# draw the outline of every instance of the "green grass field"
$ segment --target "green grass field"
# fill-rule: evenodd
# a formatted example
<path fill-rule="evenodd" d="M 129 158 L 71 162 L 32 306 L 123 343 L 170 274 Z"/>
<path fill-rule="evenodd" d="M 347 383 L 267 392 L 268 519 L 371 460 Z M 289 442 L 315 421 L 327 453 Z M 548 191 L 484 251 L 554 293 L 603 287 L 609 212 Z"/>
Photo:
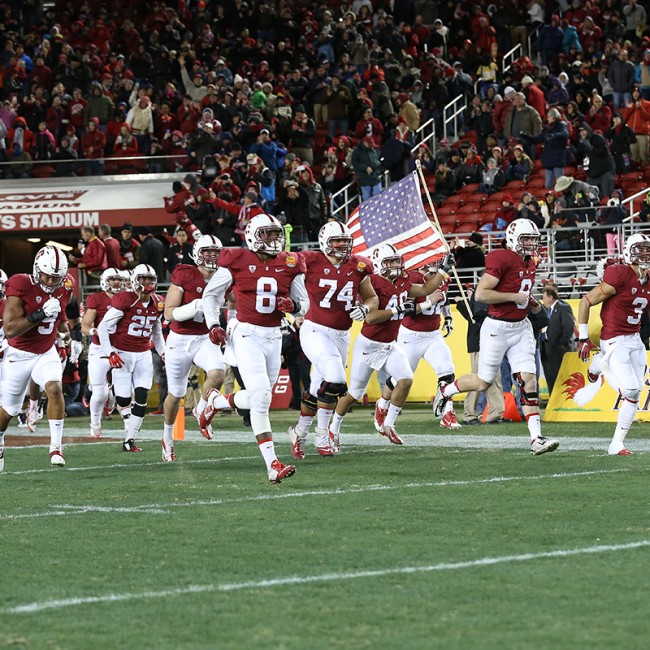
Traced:
<path fill-rule="evenodd" d="M 125 648 L 426 649 L 646 648 L 650 625 L 645 614 L 650 536 L 647 499 L 650 439 L 647 425 L 635 424 L 628 438 L 633 457 L 608 457 L 605 452 L 614 424 L 545 425 L 544 433 L 562 439 L 559 452 L 530 457 L 525 424 L 465 428 L 453 435 L 437 426 L 428 409 L 409 406 L 397 423 L 406 445 L 394 447 L 372 432 L 371 409 L 356 408 L 343 427 L 343 453 L 331 459 L 316 457 L 311 444 L 294 477 L 270 487 L 257 447 L 236 416 L 215 420 L 215 440 L 203 441 L 188 418 L 188 441 L 177 443 L 177 463 L 160 462 L 160 417 L 146 417 L 142 454 L 124 454 L 118 442 L 67 445 L 65 469 L 49 468 L 47 447 L 8 448 L 0 486 L 2 501 L 0 512 L 0 647 L 83 649 Z M 291 459 L 285 431 L 295 413 L 272 413 L 280 459 Z M 68 420 L 65 433 L 87 435 L 85 420 Z M 108 424 L 121 437 L 116 418 Z"/>

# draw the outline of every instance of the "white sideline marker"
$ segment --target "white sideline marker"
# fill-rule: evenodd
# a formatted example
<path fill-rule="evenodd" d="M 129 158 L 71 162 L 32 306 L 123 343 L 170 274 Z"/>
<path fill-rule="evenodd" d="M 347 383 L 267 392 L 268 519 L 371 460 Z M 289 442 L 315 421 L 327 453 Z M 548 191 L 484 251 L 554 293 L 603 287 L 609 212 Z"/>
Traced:
<path fill-rule="evenodd" d="M 51 505 L 49 511 L 34 513 L 0 515 L 0 521 L 4 521 L 52 516 L 75 515 L 94 513 L 121 513 L 168 514 L 173 508 L 181 508 L 228 505 L 239 503 L 295 498 L 344 495 L 403 489 L 409 489 L 443 487 L 461 487 L 474 485 L 562 478 L 571 478 L 628 472 L 626 468 L 606 470 L 593 470 L 578 472 L 568 472 L 529 476 L 498 476 L 481 479 L 458 481 L 450 481 L 401 483 L 388 485 L 374 485 L 346 488 L 339 488 L 324 490 L 308 490 L 297 492 L 266 494 L 230 499 L 214 499 L 180 502 L 149 504 L 127 507 L 116 507 L 91 504 L 61 504 Z"/>
<path fill-rule="evenodd" d="M 323 574 L 307 576 L 289 576 L 249 582 L 196 585 L 171 590 L 136 592 L 87 597 L 80 597 L 29 603 L 0 610 L 3 614 L 27 614 L 87 604 L 97 604 L 169 597 L 200 593 L 239 591 L 249 589 L 262 589 L 280 586 L 286 586 L 390 576 L 466 569 L 550 558 L 561 558 L 582 555 L 617 552 L 650 547 L 650 540 L 643 540 L 626 544 L 614 545 L 603 545 L 525 554 L 483 558 L 453 563 L 442 563 L 433 565 Z"/>

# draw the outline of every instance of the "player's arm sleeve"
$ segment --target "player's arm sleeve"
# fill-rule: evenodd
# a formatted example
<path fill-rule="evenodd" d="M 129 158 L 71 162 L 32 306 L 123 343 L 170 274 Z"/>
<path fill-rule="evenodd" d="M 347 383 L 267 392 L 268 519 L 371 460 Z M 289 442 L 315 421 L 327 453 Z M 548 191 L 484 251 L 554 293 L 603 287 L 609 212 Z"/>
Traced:
<path fill-rule="evenodd" d="M 124 312 L 114 307 L 110 307 L 97 330 L 97 333 L 100 341 L 100 345 L 104 354 L 108 356 L 113 349 L 110 339 L 110 335 L 115 332 L 118 322 L 124 317 Z"/>
<path fill-rule="evenodd" d="M 152 333 L 152 337 L 154 345 L 156 351 L 162 358 L 164 354 L 165 350 L 165 343 L 162 331 L 161 319 L 157 319 L 154 323 Z"/>
<path fill-rule="evenodd" d="M 305 278 L 304 274 L 300 274 L 293 278 L 290 288 L 290 297 L 300 304 L 300 310 L 293 316 L 303 316 L 307 313 L 309 306 L 309 299 L 305 285 Z"/>
<path fill-rule="evenodd" d="M 229 270 L 222 267 L 220 267 L 209 281 L 203 294 L 203 311 L 206 325 L 210 328 L 219 323 L 219 319 L 221 307 L 223 305 L 226 292 L 232 283 L 232 276 Z"/>

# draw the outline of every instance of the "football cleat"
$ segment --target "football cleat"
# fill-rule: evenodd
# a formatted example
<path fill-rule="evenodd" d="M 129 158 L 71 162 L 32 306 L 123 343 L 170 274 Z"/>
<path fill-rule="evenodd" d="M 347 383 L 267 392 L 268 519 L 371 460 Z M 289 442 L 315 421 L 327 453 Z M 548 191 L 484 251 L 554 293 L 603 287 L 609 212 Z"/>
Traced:
<path fill-rule="evenodd" d="M 626 456 L 633 455 L 633 452 L 625 448 L 623 448 L 616 454 L 614 455 L 622 456 Z"/>
<path fill-rule="evenodd" d="M 4 446 L 0 446 L 0 471 L 1 473 L 4 469 Z"/>
<path fill-rule="evenodd" d="M 530 449 L 532 455 L 540 455 L 548 452 L 552 452 L 556 450 L 559 446 L 559 441 L 552 439 L 548 439 L 542 436 L 538 436 L 538 437 L 531 441 Z"/>
<path fill-rule="evenodd" d="M 341 453 L 340 438 L 340 433 L 335 433 L 330 428 L 329 432 L 330 446 L 334 453 Z"/>
<path fill-rule="evenodd" d="M 334 452 L 333 451 L 331 446 L 329 432 L 326 430 L 316 427 L 315 434 L 316 432 L 315 445 L 316 449 L 319 455 L 327 457 L 332 456 Z"/>
<path fill-rule="evenodd" d="M 377 431 L 377 432 L 381 433 L 383 429 L 385 418 L 388 412 L 388 409 L 384 409 L 380 408 L 378 401 L 375 406 L 374 421 L 374 425 Z"/>
<path fill-rule="evenodd" d="M 112 414 L 116 407 L 116 401 L 115 396 L 112 390 L 109 390 L 109 393 L 104 405 L 103 410 L 104 417 L 108 418 Z"/>
<path fill-rule="evenodd" d="M 403 440 L 396 432 L 394 426 L 384 426 L 381 432 L 380 432 L 383 436 L 387 437 L 389 441 L 393 444 L 398 445 L 403 445 Z"/>
<path fill-rule="evenodd" d="M 301 436 L 296 424 L 289 427 L 287 432 L 289 436 L 291 444 L 291 453 L 293 457 L 299 460 L 303 460 L 305 457 L 305 443 L 306 437 Z"/>
<path fill-rule="evenodd" d="M 210 423 L 216 411 L 213 411 L 209 419 L 202 420 L 203 414 L 211 407 L 209 402 L 205 409 L 200 413 L 198 412 L 198 408 L 195 406 L 192 412 L 199 425 L 200 431 L 203 437 L 210 441 L 214 435 L 213 429 L 211 423 Z M 204 420 L 206 423 L 205 425 L 201 425 Z"/>
<path fill-rule="evenodd" d="M 462 428 L 460 424 L 454 411 L 450 410 L 445 413 L 440 421 L 440 427 L 451 429 L 458 429 Z"/>
<path fill-rule="evenodd" d="M 291 465 L 284 465 L 277 459 L 272 461 L 271 468 L 268 472 L 269 480 L 271 484 L 279 484 L 283 480 L 294 475 L 296 470 L 295 466 Z"/>
<path fill-rule="evenodd" d="M 164 439 L 162 442 L 162 458 L 163 462 L 174 462 L 176 459 L 173 443 L 173 441 L 170 445 L 166 445 Z"/>
<path fill-rule="evenodd" d="M 92 425 L 91 423 L 90 428 L 90 437 L 96 439 L 102 438 L 102 428 L 101 424 L 99 425 Z"/>
<path fill-rule="evenodd" d="M 451 399 L 443 394 L 443 390 L 448 384 L 444 382 L 439 382 L 438 385 L 436 395 L 433 402 L 433 410 L 435 418 L 441 418 L 445 410 L 447 403 Z"/>
<path fill-rule="evenodd" d="M 26 412 L 20 412 L 17 416 L 17 427 L 20 428 L 26 428 L 28 427 L 27 418 Z"/>
<path fill-rule="evenodd" d="M 50 462 L 52 466 L 65 466 L 65 461 L 63 452 L 61 448 L 58 448 L 50 452 Z"/>
<path fill-rule="evenodd" d="M 136 444 L 134 439 L 132 438 L 127 440 L 123 442 L 123 451 L 128 452 L 142 452 L 142 448 L 138 447 Z"/>

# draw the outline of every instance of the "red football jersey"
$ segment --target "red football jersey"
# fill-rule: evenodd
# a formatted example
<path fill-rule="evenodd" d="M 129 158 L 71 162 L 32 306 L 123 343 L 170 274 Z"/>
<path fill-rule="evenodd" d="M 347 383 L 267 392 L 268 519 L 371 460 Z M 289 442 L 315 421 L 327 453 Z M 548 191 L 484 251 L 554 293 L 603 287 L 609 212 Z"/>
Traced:
<path fill-rule="evenodd" d="M 299 254 L 305 263 L 306 272 L 305 281 L 306 289 L 310 299 L 310 306 L 305 318 L 315 323 L 338 330 L 349 330 L 352 322 L 349 316 L 349 312 L 355 305 L 361 281 L 372 272 L 372 264 L 368 259 L 354 255 L 348 260 L 337 266 L 333 265 L 321 251 L 305 251 Z"/>
<path fill-rule="evenodd" d="M 87 295 L 85 309 L 92 309 L 96 311 L 94 326 L 96 328 L 98 327 L 112 303 L 112 298 L 102 291 Z M 99 337 L 95 334 L 90 341 L 95 344 L 100 344 Z"/>
<path fill-rule="evenodd" d="M 404 273 L 393 282 L 376 273 L 371 275 L 371 281 L 379 300 L 379 309 L 399 308 L 408 298 L 408 292 L 412 284 L 408 274 Z M 400 324 L 403 318 L 403 314 L 395 314 L 390 320 L 375 324 L 364 323 L 361 332 L 366 337 L 372 340 L 385 343 L 392 342 L 396 340 Z"/>
<path fill-rule="evenodd" d="M 439 330 L 441 318 L 440 311 L 445 301 L 443 300 L 420 313 L 416 315 L 405 316 L 402 323 L 405 327 L 411 330 L 421 332 L 433 332 Z M 423 284 L 426 282 L 422 273 L 416 271 L 408 274 L 412 284 Z M 446 280 L 439 289 L 446 294 L 450 283 Z M 425 302 L 427 298 L 415 298 L 416 304 Z"/>
<path fill-rule="evenodd" d="M 616 294 L 609 298 L 602 304 L 601 313 L 602 327 L 601 338 L 606 340 L 619 335 L 633 334 L 640 332 L 640 324 L 643 313 L 647 308 L 650 301 L 650 281 L 642 285 L 633 269 L 627 265 L 612 265 L 605 269 L 603 281 L 615 288 Z"/>
<path fill-rule="evenodd" d="M 206 285 L 206 281 L 196 266 L 185 264 L 178 264 L 174 269 L 171 278 L 171 283 L 183 289 L 183 293 L 181 305 L 187 304 L 198 298 L 202 298 L 203 292 Z M 203 313 L 199 312 L 193 319 L 181 322 L 173 321 L 170 324 L 170 330 L 180 334 L 186 334 L 203 335 L 207 333 L 208 329 L 204 319 Z"/>
<path fill-rule="evenodd" d="M 146 306 L 140 299 L 138 294 L 134 292 L 122 292 L 114 296 L 111 305 L 125 314 L 117 324 L 116 331 L 110 335 L 111 345 L 120 350 L 132 352 L 142 352 L 150 349 L 153 329 L 155 322 L 161 319 L 164 311 L 164 299 L 156 294 L 152 294 L 151 299 Z"/>
<path fill-rule="evenodd" d="M 15 348 L 38 354 L 46 353 L 53 345 L 57 336 L 59 323 L 66 320 L 65 309 L 72 295 L 74 284 L 72 277 L 68 275 L 64 283 L 52 293 L 46 293 L 33 279 L 30 274 L 17 274 L 8 279 L 6 286 L 6 295 L 19 297 L 22 301 L 25 315 L 28 315 L 40 309 L 49 298 L 53 297 L 59 300 L 61 307 L 58 316 L 44 319 L 19 336 L 8 339 L 9 344 Z"/>
<path fill-rule="evenodd" d="M 276 298 L 289 297 L 291 284 L 294 278 L 305 271 L 305 265 L 298 254 L 283 252 L 264 263 L 252 250 L 238 248 L 223 248 L 219 256 L 219 266 L 228 269 L 232 275 L 238 320 L 255 325 L 267 327 L 279 326 L 284 314 L 276 309 Z"/>
<path fill-rule="evenodd" d="M 532 258 L 523 258 L 515 252 L 509 249 L 499 249 L 489 253 L 486 257 L 486 266 L 485 273 L 499 279 L 493 290 L 506 293 L 516 293 L 525 292 L 530 293 L 535 282 L 536 270 L 536 265 Z M 527 317 L 528 309 L 528 304 L 520 306 L 513 302 L 508 302 L 497 304 L 489 304 L 488 315 L 497 319 L 511 321 L 520 321 Z"/>

